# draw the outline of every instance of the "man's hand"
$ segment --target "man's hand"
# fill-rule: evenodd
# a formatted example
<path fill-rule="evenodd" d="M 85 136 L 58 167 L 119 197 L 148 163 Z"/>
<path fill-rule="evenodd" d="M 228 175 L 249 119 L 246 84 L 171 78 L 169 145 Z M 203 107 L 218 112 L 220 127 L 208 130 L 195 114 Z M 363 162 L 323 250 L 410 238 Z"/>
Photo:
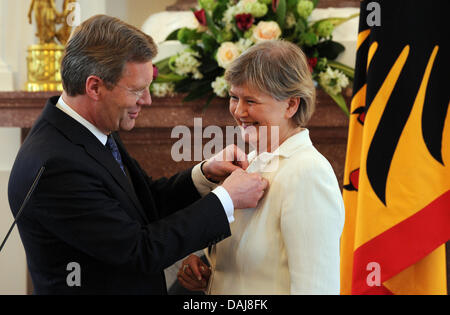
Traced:
<path fill-rule="evenodd" d="M 268 181 L 260 175 L 256 173 L 249 174 L 240 168 L 237 168 L 224 182 L 222 187 L 226 189 L 230 196 L 233 201 L 234 207 L 236 209 L 255 208 L 262 197 L 265 191 L 268 187 Z"/>
<path fill-rule="evenodd" d="M 208 266 L 197 256 L 192 254 L 188 258 L 184 260 L 180 269 L 177 275 L 179 281 L 182 286 L 189 290 L 193 291 L 197 291 L 206 290 L 207 286 L 211 272 Z"/>
<path fill-rule="evenodd" d="M 221 182 L 225 180 L 231 173 L 237 169 L 241 169 L 245 170 L 249 165 L 246 154 L 235 145 L 233 144 L 228 146 L 223 150 L 205 162 L 202 167 L 202 170 L 206 178 L 215 182 Z"/>

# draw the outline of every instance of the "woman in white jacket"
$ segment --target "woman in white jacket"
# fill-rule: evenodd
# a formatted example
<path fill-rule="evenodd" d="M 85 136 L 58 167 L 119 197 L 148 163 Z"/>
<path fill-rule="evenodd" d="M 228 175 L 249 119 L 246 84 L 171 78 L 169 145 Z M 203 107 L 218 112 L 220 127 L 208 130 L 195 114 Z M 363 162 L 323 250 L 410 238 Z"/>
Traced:
<path fill-rule="evenodd" d="M 219 243 L 209 251 L 211 270 L 195 255 L 188 256 L 178 274 L 178 279 L 183 286 L 191 290 L 204 290 L 211 294 L 233 295 L 238 294 L 254 295 L 263 294 L 339 294 L 339 246 L 344 220 L 344 206 L 336 177 L 330 164 L 313 146 L 309 137 L 309 131 L 304 127 L 314 111 L 315 89 L 305 55 L 299 47 L 289 42 L 277 40 L 263 42 L 252 47 L 235 60 L 226 71 L 225 77 L 230 85 L 230 111 L 241 129 L 244 140 L 257 148 L 248 155 L 249 166 L 246 171 L 259 173 L 269 181 L 269 189 L 256 208 L 235 211 L 235 220 L 231 225 L 232 236 Z"/>

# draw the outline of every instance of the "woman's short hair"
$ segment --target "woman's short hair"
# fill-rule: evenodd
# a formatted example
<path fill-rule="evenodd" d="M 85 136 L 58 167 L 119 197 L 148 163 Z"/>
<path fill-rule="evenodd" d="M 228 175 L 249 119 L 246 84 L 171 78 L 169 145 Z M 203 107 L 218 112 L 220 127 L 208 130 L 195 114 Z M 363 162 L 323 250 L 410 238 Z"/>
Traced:
<path fill-rule="evenodd" d="M 270 95 L 274 98 L 279 101 L 285 100 L 291 97 L 300 97 L 300 104 L 296 114 L 292 117 L 294 122 L 298 125 L 305 125 L 313 114 L 315 107 L 315 88 L 306 57 L 302 50 L 296 45 L 290 42 L 282 40 L 271 40 L 269 41 L 264 41 L 251 47 L 236 59 L 232 63 L 226 71 L 225 78 L 229 85 L 240 86 L 244 84 L 263 93 Z"/>
<path fill-rule="evenodd" d="M 95 75 L 101 78 L 106 84 L 108 88 L 112 88 L 121 78 L 124 67 L 127 62 L 147 62 L 157 55 L 157 47 L 152 38 L 135 27 L 124 22 L 116 18 L 104 15 L 97 15 L 92 17 L 84 22 L 74 30 L 66 46 L 64 55 L 61 66 L 61 76 L 64 89 L 69 96 L 83 95 L 86 93 L 85 88 L 86 81 L 89 76 Z"/>

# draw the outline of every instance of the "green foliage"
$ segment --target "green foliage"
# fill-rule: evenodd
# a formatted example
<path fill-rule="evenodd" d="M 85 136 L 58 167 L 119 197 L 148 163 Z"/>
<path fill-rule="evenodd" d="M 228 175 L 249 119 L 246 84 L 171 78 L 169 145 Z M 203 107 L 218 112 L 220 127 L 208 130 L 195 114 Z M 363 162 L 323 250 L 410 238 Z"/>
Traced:
<path fill-rule="evenodd" d="M 208 12 L 205 12 L 206 18 L 206 20 L 208 28 L 217 39 L 220 33 L 220 32 L 219 28 L 215 25 L 214 21 L 211 16 Z"/>
<path fill-rule="evenodd" d="M 201 38 L 202 34 L 198 32 L 194 29 L 190 29 L 185 27 L 180 29 L 177 34 L 177 39 L 182 43 L 188 45 L 195 45 L 200 38 Z"/>
<path fill-rule="evenodd" d="M 215 0 L 199 0 L 199 3 L 200 7 L 206 10 L 211 11 L 215 9 L 218 4 Z"/>
<path fill-rule="evenodd" d="M 297 5 L 297 13 L 302 17 L 305 19 L 307 19 L 310 15 L 312 12 L 314 8 L 314 4 L 311 1 L 307 0 L 300 0 Z"/>
<path fill-rule="evenodd" d="M 172 32 L 167 36 L 165 40 L 167 41 L 172 40 L 177 40 L 178 38 L 178 31 L 181 29 L 178 29 Z"/>
<path fill-rule="evenodd" d="M 329 60 L 327 63 L 331 68 L 339 70 L 345 74 L 349 79 L 353 81 L 354 79 L 355 72 L 354 69 L 336 61 Z"/>
<path fill-rule="evenodd" d="M 330 67 L 352 80 L 354 76 L 354 69 L 334 61 L 345 49 L 343 45 L 332 40 L 332 33 L 335 27 L 358 15 L 353 15 L 346 18 L 329 18 L 310 23 L 309 18 L 312 12 L 317 5 L 318 0 L 279 0 L 275 11 L 272 6 L 272 0 L 261 0 L 245 3 L 238 0 L 199 0 L 199 7 L 205 10 L 206 26 L 202 26 L 198 29 L 181 28 L 174 31 L 165 40 L 177 40 L 181 43 L 189 46 L 190 56 L 185 58 L 183 71 L 177 71 L 176 55 L 157 62 L 159 74 L 154 82 L 161 83 L 174 83 L 176 93 L 188 93 L 184 101 L 190 101 L 198 98 L 207 97 L 207 105 L 216 95 L 215 87 L 223 93 L 224 85 L 212 87 L 213 81 L 222 82 L 225 69 L 221 68 L 216 60 L 217 52 L 224 42 L 232 42 L 237 49 L 245 49 L 249 40 L 256 41 L 253 32 L 260 21 L 275 21 L 281 29 L 281 38 L 295 43 L 301 47 L 312 65 L 313 76 L 316 80 Z M 235 16 L 242 13 L 253 14 L 253 25 L 247 30 L 240 30 L 236 22 Z M 345 112 L 346 107 L 344 98 L 340 95 L 330 95 Z M 222 56 L 220 65 L 225 66 Z M 182 75 L 178 73 L 188 73 Z"/>
<path fill-rule="evenodd" d="M 205 53 L 207 53 L 212 54 L 219 46 L 215 38 L 207 33 L 203 33 L 201 38 L 204 48 Z"/>
<path fill-rule="evenodd" d="M 299 39 L 299 45 L 302 46 L 308 46 L 310 47 L 316 45 L 318 42 L 318 37 L 315 33 L 309 32 L 304 32 L 300 34 Z"/>
<path fill-rule="evenodd" d="M 328 59 L 329 60 L 333 60 L 337 58 L 339 54 L 343 52 L 346 48 L 341 44 L 337 42 L 335 42 L 331 40 L 327 40 L 320 43 L 316 46 L 318 52 L 320 56 L 322 56 Z"/>
<path fill-rule="evenodd" d="M 279 25 L 281 29 L 285 29 L 284 28 L 286 17 L 286 13 L 287 7 L 286 0 L 280 0 L 276 11 L 276 15 L 277 19 L 276 20 Z"/>

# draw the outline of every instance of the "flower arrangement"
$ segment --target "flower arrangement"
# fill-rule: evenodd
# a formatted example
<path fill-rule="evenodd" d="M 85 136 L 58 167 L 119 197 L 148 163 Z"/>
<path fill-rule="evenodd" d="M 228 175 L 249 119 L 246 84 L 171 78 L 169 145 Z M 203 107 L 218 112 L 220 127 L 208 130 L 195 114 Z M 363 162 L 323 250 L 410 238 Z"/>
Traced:
<path fill-rule="evenodd" d="M 353 15 L 347 18 L 329 18 L 309 23 L 309 18 L 319 0 L 199 0 L 197 10 L 192 11 L 200 25 L 197 29 L 181 28 L 171 33 L 166 40 L 177 40 L 188 47 L 184 51 L 156 63 L 158 74 L 151 87 L 152 93 L 157 97 L 171 96 L 177 93 L 188 93 L 183 101 L 190 101 L 207 96 L 207 107 L 214 97 L 227 97 L 229 88 L 223 76 L 229 64 L 249 47 L 261 41 L 281 38 L 295 43 L 300 46 L 307 56 L 314 81 L 330 96 L 348 116 L 348 109 L 341 91 L 354 79 L 354 70 L 333 60 L 344 50 L 344 46 L 332 40 L 332 33 L 335 27 L 357 15 Z"/>

